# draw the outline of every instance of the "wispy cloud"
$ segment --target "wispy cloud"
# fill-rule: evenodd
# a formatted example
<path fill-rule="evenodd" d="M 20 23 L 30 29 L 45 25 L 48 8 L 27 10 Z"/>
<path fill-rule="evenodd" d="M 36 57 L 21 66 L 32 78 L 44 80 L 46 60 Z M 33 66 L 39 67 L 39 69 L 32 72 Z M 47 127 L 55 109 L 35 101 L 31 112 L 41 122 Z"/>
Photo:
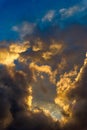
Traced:
<path fill-rule="evenodd" d="M 45 15 L 44 17 L 43 15 L 42 22 L 48 21 L 51 22 L 55 15 L 55 10 L 52 10 L 48 11 Z"/>
<path fill-rule="evenodd" d="M 79 6 L 75 6 L 71 7 L 67 9 L 68 8 L 63 8 L 59 10 L 59 14 L 60 13 L 62 18 L 67 18 L 73 16 L 75 13 L 83 11 L 84 8 L 80 8 Z"/>
<path fill-rule="evenodd" d="M 61 18 L 68 18 L 75 15 L 76 14 L 80 13 L 86 10 L 84 9 L 87 9 L 87 3 L 86 5 L 87 2 L 84 0 L 82 1 L 81 2 L 81 3 L 77 5 L 75 5 L 71 7 L 67 8 L 63 8 L 59 10 L 59 14 L 61 15 Z"/>
<path fill-rule="evenodd" d="M 45 22 L 45 24 L 49 22 L 50 25 L 50 23 L 54 25 L 55 24 L 59 24 L 60 27 L 64 27 L 68 24 L 66 23 L 70 23 L 72 24 L 73 22 L 82 23 L 86 23 L 87 20 L 83 20 L 84 18 L 86 19 L 87 12 L 86 14 L 87 10 L 86 12 L 87 8 L 87 1 L 85 0 L 83 0 L 77 4 L 75 4 L 71 6 L 65 8 L 63 7 L 64 8 L 50 10 L 47 12 L 46 13 L 41 19 L 40 21 L 43 26 L 44 24 Z"/>
<path fill-rule="evenodd" d="M 28 34 L 28 35 L 32 34 L 35 28 L 36 24 L 35 23 L 23 22 L 21 25 L 17 25 L 12 27 L 12 30 L 19 33 L 20 37 L 22 38 Z"/>

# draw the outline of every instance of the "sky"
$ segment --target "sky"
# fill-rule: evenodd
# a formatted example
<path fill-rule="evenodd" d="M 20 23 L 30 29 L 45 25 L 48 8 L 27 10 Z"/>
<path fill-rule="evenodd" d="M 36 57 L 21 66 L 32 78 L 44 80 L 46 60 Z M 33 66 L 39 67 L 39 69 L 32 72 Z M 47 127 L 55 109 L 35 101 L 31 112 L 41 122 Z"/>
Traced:
<path fill-rule="evenodd" d="M 0 130 L 87 130 L 87 77 L 87 14 L 87 0 L 0 0 Z"/>
<path fill-rule="evenodd" d="M 12 0 L 0 0 L 0 35 L 0 41 L 5 40 L 18 40 L 19 38 L 18 34 L 12 29 L 15 26 L 19 26 L 25 22 L 33 23 L 37 24 L 40 28 L 43 28 L 52 24 L 51 22 L 60 26 L 62 26 L 66 27 L 68 23 L 69 24 L 73 24 L 75 22 L 82 23 L 86 22 L 86 0 L 80 1 L 82 0 L 70 0 L 72 1 L 66 0 L 47 0 L 49 1 L 43 0 L 45 1 L 37 0 L 23 0 L 19 1 L 15 0 L 11 1 Z M 66 11 L 65 15 L 64 13 L 62 9 L 65 9 Z M 76 16 L 77 13 L 79 13 L 79 16 Z M 76 6 L 76 9 L 73 7 Z M 70 12 L 66 12 L 68 11 L 70 11 Z M 68 14 L 69 13 L 71 14 Z M 70 16 L 67 16 L 68 15 Z M 63 18 L 64 17 L 66 18 Z"/>

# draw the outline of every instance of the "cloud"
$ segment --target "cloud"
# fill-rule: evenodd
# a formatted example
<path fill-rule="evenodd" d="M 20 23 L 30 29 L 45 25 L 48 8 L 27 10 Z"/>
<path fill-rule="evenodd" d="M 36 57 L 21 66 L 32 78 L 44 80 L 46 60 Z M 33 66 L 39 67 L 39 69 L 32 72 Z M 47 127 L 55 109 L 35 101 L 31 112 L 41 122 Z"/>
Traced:
<path fill-rule="evenodd" d="M 48 21 L 51 22 L 55 15 L 55 10 L 52 10 L 48 11 L 42 19 L 42 22 Z"/>
<path fill-rule="evenodd" d="M 29 42 L 23 42 L 25 43 L 20 44 L 22 43 L 9 44 L 11 45 L 6 48 L 5 46 L 4 46 L 0 48 L 0 64 L 6 65 L 8 66 L 11 65 L 9 66 L 14 66 L 14 60 L 17 60 L 19 58 L 19 54 L 27 50 L 27 48 L 29 48 L 30 47 Z"/>
<path fill-rule="evenodd" d="M 72 17 L 72 16 L 78 14 L 76 13 L 80 13 L 84 11 L 85 9 L 85 7 L 83 7 L 76 5 L 78 6 L 74 6 L 67 9 L 68 8 L 63 8 L 59 10 L 59 12 L 61 15 L 61 17 L 62 19 Z"/>
<path fill-rule="evenodd" d="M 32 113 L 24 112 L 20 112 L 15 119 L 15 120 L 10 126 L 8 129 L 9 130 L 15 129 L 16 130 L 22 130 L 20 129 L 25 130 L 25 129 L 28 130 L 28 129 L 35 130 L 44 130 L 42 129 L 47 130 L 59 130 L 58 123 L 57 123 L 54 121 L 52 119 L 49 115 L 47 117 L 43 111 L 38 112 L 38 111 L 34 113 L 30 112 Z"/>
<path fill-rule="evenodd" d="M 86 89 L 87 84 L 86 80 L 87 70 L 87 59 L 85 59 L 83 67 L 81 69 L 76 81 L 75 86 L 77 86 L 73 88 L 70 93 L 70 97 L 72 98 L 76 98 L 76 102 L 74 106 L 73 113 L 73 119 L 74 117 L 77 121 L 78 125 L 79 128 L 80 126 L 80 129 L 87 129 L 86 122 L 87 124 L 87 120 L 85 115 L 87 112 L 87 108 L 86 110 L 87 106 L 87 101 L 86 97 L 87 99 L 86 95 L 87 87 Z M 73 95 L 74 94 L 76 95 Z"/>
<path fill-rule="evenodd" d="M 26 34 L 24 38 L 24 42 L 2 43 L 0 45 L 0 104 L 0 130 L 26 130 L 30 129 L 32 130 L 36 129 L 58 130 L 70 130 L 77 129 L 81 130 L 86 129 L 86 105 L 86 88 L 87 62 L 86 58 L 83 65 L 83 62 L 85 55 L 86 50 L 87 52 L 87 43 L 86 45 L 87 37 L 86 39 L 87 32 L 87 28 L 80 25 L 74 25 L 62 30 L 57 26 L 52 26 L 48 28 L 43 32 L 39 28 L 31 35 Z M 81 112 L 81 119 L 80 117 Z"/>
<path fill-rule="evenodd" d="M 74 16 L 77 16 L 78 19 L 83 17 L 86 13 L 87 6 L 87 2 L 84 0 L 81 1 L 81 2 L 76 5 L 72 6 L 68 8 L 63 8 L 59 10 L 59 13 L 61 16 L 62 21 L 64 19 L 70 18 Z M 78 15 L 79 15 L 79 16 L 78 17 Z M 73 19 L 74 19 L 74 18 L 73 17 Z M 77 19 L 77 21 L 78 21 L 78 20 Z"/>
<path fill-rule="evenodd" d="M 15 114 L 17 111 L 21 111 L 21 109 L 25 109 L 24 107 L 26 106 L 26 102 L 24 101 L 26 97 L 25 95 L 28 95 L 27 84 L 28 83 L 30 79 L 28 80 L 24 74 L 26 72 L 15 71 L 14 67 L 12 67 L 7 68 L 6 66 L 2 66 L 0 69 L 0 74 L 1 72 L 0 79 L 0 91 L 1 95 L 0 102 L 0 129 L 3 129 L 8 127 L 9 125 L 14 119 L 13 119 Z M 28 73 L 30 72 L 27 69 Z M 20 86 L 20 82 L 22 83 Z M 10 70 L 8 69 L 10 68 Z"/>
<path fill-rule="evenodd" d="M 55 25 L 53 24 L 58 25 L 62 28 L 66 27 L 67 25 L 68 27 L 68 24 L 78 23 L 82 24 L 86 24 L 87 20 L 86 19 L 87 12 L 86 14 L 87 6 L 87 2 L 84 0 L 80 1 L 79 3 L 75 4 L 72 6 L 67 7 L 65 8 L 61 8 L 57 10 L 58 9 L 54 10 L 49 10 L 42 18 L 39 22 L 38 25 L 39 23 L 42 28 L 49 26 L 47 25 L 53 25 L 51 26 Z"/>
<path fill-rule="evenodd" d="M 12 30 L 19 33 L 20 37 L 22 38 L 28 34 L 28 35 L 33 33 L 36 25 L 37 24 L 33 23 L 23 22 L 22 24 L 17 26 L 17 25 L 12 27 Z"/>
<path fill-rule="evenodd" d="M 86 58 L 83 65 L 78 73 L 77 72 L 76 70 L 72 71 L 61 76 L 59 82 L 56 84 L 58 85 L 57 90 L 58 94 L 56 100 L 54 101 L 60 105 L 62 113 L 63 113 L 64 117 L 62 119 L 62 123 L 64 124 L 62 124 L 64 128 L 63 129 L 71 130 L 75 129 L 84 130 L 82 129 L 87 129 L 87 119 L 86 119 L 87 117 L 85 116 L 87 112 L 87 96 L 86 94 L 87 90 L 86 86 L 87 86 L 86 78 L 87 74 L 87 58 Z"/>

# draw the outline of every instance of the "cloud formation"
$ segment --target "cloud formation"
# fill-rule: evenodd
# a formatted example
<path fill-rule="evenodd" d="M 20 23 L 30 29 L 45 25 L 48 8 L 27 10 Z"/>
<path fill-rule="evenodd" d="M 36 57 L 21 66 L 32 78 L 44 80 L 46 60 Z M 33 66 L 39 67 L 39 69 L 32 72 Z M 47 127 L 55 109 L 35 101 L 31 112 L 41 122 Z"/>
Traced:
<path fill-rule="evenodd" d="M 32 33 L 32 35 L 25 34 L 24 38 L 24 42 L 8 43 L 0 43 L 0 129 L 3 130 L 30 130 L 28 129 L 35 130 L 70 130 L 77 129 L 82 130 L 87 129 L 86 114 L 87 113 L 86 109 L 87 105 L 86 96 L 86 89 L 87 61 L 87 57 L 83 64 L 83 62 L 87 48 L 86 40 L 87 41 L 86 35 L 87 29 L 79 25 L 72 25 L 74 26 L 64 29 L 66 30 L 61 30 L 58 26 L 54 26 L 47 29 L 46 31 L 42 32 L 39 28 Z"/>

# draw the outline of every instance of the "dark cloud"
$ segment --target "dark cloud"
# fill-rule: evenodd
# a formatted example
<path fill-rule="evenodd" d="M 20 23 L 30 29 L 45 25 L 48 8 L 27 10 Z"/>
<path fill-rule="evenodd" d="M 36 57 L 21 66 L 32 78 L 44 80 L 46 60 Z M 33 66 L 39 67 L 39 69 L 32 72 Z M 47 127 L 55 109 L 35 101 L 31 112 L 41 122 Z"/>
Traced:
<path fill-rule="evenodd" d="M 51 117 L 45 115 L 43 112 L 35 113 L 29 112 L 31 113 L 27 112 L 22 112 L 18 113 L 14 121 L 10 126 L 8 129 L 9 130 L 14 130 L 12 129 L 17 130 L 26 130 L 24 129 L 28 130 L 30 129 L 33 130 L 59 130 L 58 122 L 54 122 Z"/>
<path fill-rule="evenodd" d="M 48 114 L 48 116 L 42 111 L 38 111 L 40 112 L 34 113 L 26 109 L 28 108 L 26 102 L 24 102 L 24 98 L 26 98 L 28 94 L 27 85 L 28 80 L 30 84 L 30 79 L 27 79 L 22 74 L 22 73 L 14 71 L 14 69 L 13 68 L 12 73 L 15 75 L 12 77 L 7 68 L 3 67 L 2 69 L 1 67 L 0 74 L 1 74 L 0 77 L 0 129 L 3 130 L 30 130 L 28 129 L 35 130 L 56 130 L 57 128 L 59 129 L 58 123 L 54 121 L 53 120 Z M 30 74 L 27 69 L 27 74 L 29 73 L 29 74 L 28 78 L 30 78 Z"/>
<path fill-rule="evenodd" d="M 47 115 L 41 110 L 37 112 L 33 112 L 28 110 L 28 107 L 26 101 L 25 103 L 25 99 L 29 94 L 28 89 L 28 85 L 30 84 L 32 80 L 32 76 L 31 72 L 28 67 L 23 64 L 22 63 L 20 68 L 19 66 L 20 69 L 17 70 L 17 68 L 11 67 L 1 66 L 0 71 L 0 130 L 30 130 L 28 129 L 35 130 L 54 130 L 59 129 L 59 123 L 53 120 L 51 116 L 49 115 Z M 17 64 L 18 66 L 18 63 Z M 20 70 L 21 69 L 21 72 Z"/>
<path fill-rule="evenodd" d="M 5 67 L 1 67 L 0 70 L 0 121 L 1 127 L 8 127 L 5 125 L 8 125 L 12 120 L 15 115 L 15 113 L 23 109 L 24 111 L 26 104 L 24 101 L 24 100 L 26 96 L 27 95 L 28 95 L 27 87 L 27 83 L 30 82 L 30 78 L 29 80 L 24 77 L 25 76 L 21 73 L 13 70 L 15 69 L 13 68 L 9 68 L 8 70 L 8 68 L 4 66 Z M 13 74 L 13 78 L 12 76 Z M 28 70 L 27 71 L 28 73 Z"/>
<path fill-rule="evenodd" d="M 62 128 L 64 130 L 74 130 L 72 129 L 78 130 L 76 129 L 82 130 L 86 130 L 87 128 L 87 100 L 87 83 L 86 79 L 87 75 L 87 57 L 84 62 L 84 64 L 80 70 L 80 71 L 73 82 L 72 77 L 73 76 L 69 77 L 70 74 L 72 75 L 72 73 L 68 73 L 68 75 L 67 73 L 65 78 L 65 76 L 61 78 L 59 82 L 62 83 L 60 84 L 59 83 L 58 94 L 59 94 L 58 97 L 59 98 L 55 101 L 60 100 L 60 106 L 62 106 L 61 109 L 62 107 L 64 111 L 62 112 L 63 116 L 64 114 L 65 120 L 66 123 L 65 123 Z M 65 85 L 63 84 L 64 82 L 65 84 Z M 68 119 L 67 123 L 66 121 Z M 66 86 L 67 83 L 67 88 Z M 68 80 L 68 84 L 67 82 Z M 63 88 L 64 86 L 64 90 Z M 61 85 L 62 84 L 62 87 Z"/>

